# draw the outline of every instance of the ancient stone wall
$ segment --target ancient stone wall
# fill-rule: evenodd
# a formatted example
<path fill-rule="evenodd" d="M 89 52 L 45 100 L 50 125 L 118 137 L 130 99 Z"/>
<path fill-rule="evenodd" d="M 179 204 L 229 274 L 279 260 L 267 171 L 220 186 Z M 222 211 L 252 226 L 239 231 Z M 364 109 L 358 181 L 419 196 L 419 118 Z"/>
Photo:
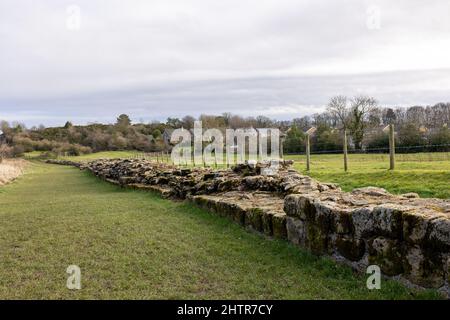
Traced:
<path fill-rule="evenodd" d="M 435 199 L 410 198 L 412 194 L 401 197 L 390 195 L 382 189 L 374 188 L 355 189 L 352 193 L 336 192 L 325 192 L 318 194 L 300 194 L 290 195 L 285 198 L 284 209 L 287 215 L 287 234 L 290 241 L 319 254 L 326 254 L 345 262 L 360 270 L 364 270 L 369 265 L 378 265 L 386 276 L 396 277 L 413 284 L 423 287 L 440 289 L 448 293 L 450 257 L 450 227 L 449 202 Z"/>
<path fill-rule="evenodd" d="M 264 175 L 269 163 L 239 165 L 230 170 L 216 170 L 204 168 L 187 169 L 141 160 L 99 160 L 84 164 L 52 160 L 48 162 L 76 166 L 82 169 L 87 169 L 107 181 L 124 186 L 155 191 L 166 197 L 186 199 L 203 208 L 229 218 L 245 227 L 273 237 L 284 239 L 318 254 L 328 255 L 361 271 L 365 271 L 368 265 L 377 264 L 385 276 L 396 278 L 410 284 L 427 288 L 435 288 L 449 295 L 450 253 L 450 201 L 437 199 L 422 199 L 413 193 L 397 196 L 390 194 L 383 189 L 370 187 L 357 189 L 350 193 L 344 192 L 334 184 L 322 183 L 289 168 L 289 162 L 281 162 L 276 175 Z"/>

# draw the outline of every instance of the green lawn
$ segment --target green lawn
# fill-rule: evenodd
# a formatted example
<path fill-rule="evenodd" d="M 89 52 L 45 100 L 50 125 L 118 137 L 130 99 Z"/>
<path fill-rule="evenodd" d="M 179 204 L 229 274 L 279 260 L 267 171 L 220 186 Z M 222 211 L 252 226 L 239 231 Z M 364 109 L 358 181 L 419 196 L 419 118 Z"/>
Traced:
<path fill-rule="evenodd" d="M 354 275 L 349 268 L 337 265 L 327 258 L 316 257 L 297 248 L 284 241 L 271 240 L 250 232 L 225 219 L 196 208 L 189 204 L 162 199 L 150 193 L 124 189 L 105 183 L 89 174 L 70 167 L 33 163 L 26 174 L 10 185 L 0 188 L 0 299 L 29 298 L 120 299 L 174 298 L 297 299 L 382 299 L 437 298 L 437 293 L 429 291 L 415 293 L 393 281 L 382 281 L 382 290 L 366 290 L 364 275 Z M 82 273 L 82 289 L 77 292 L 66 289 L 66 268 L 73 264 L 80 266 Z"/>
<path fill-rule="evenodd" d="M 393 172 L 389 170 L 389 156 L 384 154 L 349 154 L 349 170 L 346 174 L 343 169 L 343 155 L 311 155 L 311 171 L 306 173 L 306 156 L 287 156 L 286 158 L 294 160 L 296 169 L 313 177 L 321 181 L 332 182 L 338 183 L 345 191 L 350 191 L 354 188 L 368 186 L 375 186 L 384 188 L 393 193 L 402 194 L 400 193 L 416 192 L 423 197 L 427 197 L 450 198 L 450 153 L 419 153 L 415 154 L 396 154 L 396 168 Z"/>
<path fill-rule="evenodd" d="M 106 159 L 117 158 L 127 158 L 143 154 L 142 152 L 134 151 L 103 151 L 105 152 L 100 152 L 82 155 L 80 156 L 64 156 L 59 158 L 66 159 L 78 161 L 86 161 L 98 159 L 102 158 Z M 34 151 L 25 153 L 24 158 L 29 159 L 36 159 L 45 153 L 38 151 Z"/>
<path fill-rule="evenodd" d="M 101 152 L 89 154 L 84 155 L 76 157 L 62 157 L 65 158 L 75 160 L 79 159 L 84 161 L 89 160 L 93 160 L 103 158 L 103 159 L 122 158 L 127 158 L 141 155 L 143 154 L 142 152 L 134 151 L 104 151 L 106 152 Z"/>

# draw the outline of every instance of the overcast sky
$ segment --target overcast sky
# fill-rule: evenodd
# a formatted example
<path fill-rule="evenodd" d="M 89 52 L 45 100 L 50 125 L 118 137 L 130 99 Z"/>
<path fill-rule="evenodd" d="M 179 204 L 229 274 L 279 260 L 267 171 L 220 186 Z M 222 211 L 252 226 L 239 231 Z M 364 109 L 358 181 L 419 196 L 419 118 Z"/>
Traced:
<path fill-rule="evenodd" d="M 321 111 L 331 96 L 338 94 L 353 95 L 370 93 L 386 106 L 429 104 L 450 100 L 450 4 L 448 0 L 376 0 L 372 1 L 350 0 L 225 0 L 91 0 L 75 1 L 53 0 L 0 0 L 0 119 L 21 121 L 29 125 L 62 125 L 67 119 L 77 123 L 112 122 L 119 113 L 127 113 L 136 121 L 164 120 L 169 116 L 234 113 L 247 116 L 261 114 L 280 119 L 287 119 Z"/>

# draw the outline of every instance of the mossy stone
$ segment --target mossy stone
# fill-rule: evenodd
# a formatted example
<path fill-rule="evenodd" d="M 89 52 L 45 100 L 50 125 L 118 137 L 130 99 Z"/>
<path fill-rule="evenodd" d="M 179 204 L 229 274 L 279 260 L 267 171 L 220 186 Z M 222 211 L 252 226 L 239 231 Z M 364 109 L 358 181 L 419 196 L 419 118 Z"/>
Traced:
<path fill-rule="evenodd" d="M 306 230 L 306 246 L 314 253 L 319 254 L 323 254 L 328 252 L 328 235 L 324 234 L 320 227 L 317 226 L 312 223 L 306 222 L 305 228 Z"/>
<path fill-rule="evenodd" d="M 339 253 L 346 258 L 352 261 L 358 261 L 364 256 L 365 250 L 365 244 L 363 240 L 345 237 L 338 237 L 336 240 L 336 246 Z"/>
<path fill-rule="evenodd" d="M 287 218 L 286 216 L 286 223 L 287 237 L 290 242 L 294 244 L 303 247 L 307 246 L 306 245 L 306 235 L 305 224 L 303 220 L 288 216 Z"/>
<path fill-rule="evenodd" d="M 403 239 L 408 242 L 414 244 L 418 244 L 422 242 L 426 235 L 428 224 L 428 220 L 426 217 L 417 214 L 413 212 L 411 213 L 407 212 L 403 214 Z"/>
<path fill-rule="evenodd" d="M 246 214 L 245 221 L 247 226 L 249 226 L 255 230 L 261 232 L 263 231 L 262 218 L 263 213 L 261 209 L 259 208 L 252 208 L 248 210 L 247 209 Z"/>
<path fill-rule="evenodd" d="M 444 284 L 445 278 L 445 270 L 444 272 L 445 265 L 442 258 L 440 257 L 432 259 L 427 258 L 422 249 L 415 245 L 407 250 L 403 264 L 405 277 L 409 279 L 412 282 L 418 285 L 430 288 L 439 288 Z"/>
<path fill-rule="evenodd" d="M 286 219 L 286 215 L 282 214 L 274 214 L 272 217 L 273 236 L 276 238 L 283 239 L 287 239 L 287 230 Z"/>
<path fill-rule="evenodd" d="M 336 216 L 335 232 L 342 235 L 346 234 L 350 234 L 353 235 L 354 233 L 354 227 L 352 221 L 352 217 L 351 212 L 344 211 L 340 211 L 337 217 Z"/>
<path fill-rule="evenodd" d="M 368 245 L 368 249 L 369 255 L 368 259 L 370 264 L 378 265 L 384 274 L 391 276 L 397 275 L 403 273 L 403 251 L 399 241 L 385 238 L 383 237 L 377 237 L 369 240 Z"/>
<path fill-rule="evenodd" d="M 243 226 L 245 225 L 245 219 L 246 213 L 244 209 L 237 205 L 234 205 L 230 208 L 232 208 L 232 211 L 231 216 L 234 222 L 235 222 Z"/>
<path fill-rule="evenodd" d="M 273 225 L 272 221 L 273 213 L 267 212 L 263 212 L 262 215 L 262 227 L 264 234 L 268 236 L 272 236 L 273 234 Z"/>

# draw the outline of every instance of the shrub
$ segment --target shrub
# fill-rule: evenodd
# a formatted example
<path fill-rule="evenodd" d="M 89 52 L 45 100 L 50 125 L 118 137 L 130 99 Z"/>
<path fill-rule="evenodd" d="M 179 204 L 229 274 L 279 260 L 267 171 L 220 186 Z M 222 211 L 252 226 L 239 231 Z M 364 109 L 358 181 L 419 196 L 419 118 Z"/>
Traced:
<path fill-rule="evenodd" d="M 383 152 L 383 150 L 390 148 L 389 147 L 389 135 L 383 132 L 380 132 L 367 139 L 366 146 L 369 152 L 378 152 L 376 151 Z"/>
<path fill-rule="evenodd" d="M 20 146 L 23 151 L 21 153 L 25 152 L 29 152 L 34 151 L 34 141 L 27 137 L 19 135 L 15 136 L 14 135 L 13 142 L 14 146 Z"/>
<path fill-rule="evenodd" d="M 11 147 L 6 144 L 0 144 L 0 163 L 2 162 L 3 158 L 8 158 L 13 156 L 14 155 L 14 151 L 12 147 Z"/>
<path fill-rule="evenodd" d="M 450 151 L 450 130 L 448 127 L 444 126 L 445 127 L 440 128 L 437 132 L 433 133 L 429 136 L 429 142 L 431 146 L 429 147 L 429 151 Z"/>
<path fill-rule="evenodd" d="M 25 150 L 23 146 L 21 145 L 14 145 L 13 148 L 13 155 L 14 157 L 18 157 L 23 156 L 23 155 L 25 152 Z"/>
<path fill-rule="evenodd" d="M 423 147 L 427 144 L 424 134 L 420 131 L 417 125 L 413 123 L 408 123 L 400 128 L 398 135 L 398 142 L 397 147 L 403 148 L 396 151 L 405 152 L 424 151 Z"/>

